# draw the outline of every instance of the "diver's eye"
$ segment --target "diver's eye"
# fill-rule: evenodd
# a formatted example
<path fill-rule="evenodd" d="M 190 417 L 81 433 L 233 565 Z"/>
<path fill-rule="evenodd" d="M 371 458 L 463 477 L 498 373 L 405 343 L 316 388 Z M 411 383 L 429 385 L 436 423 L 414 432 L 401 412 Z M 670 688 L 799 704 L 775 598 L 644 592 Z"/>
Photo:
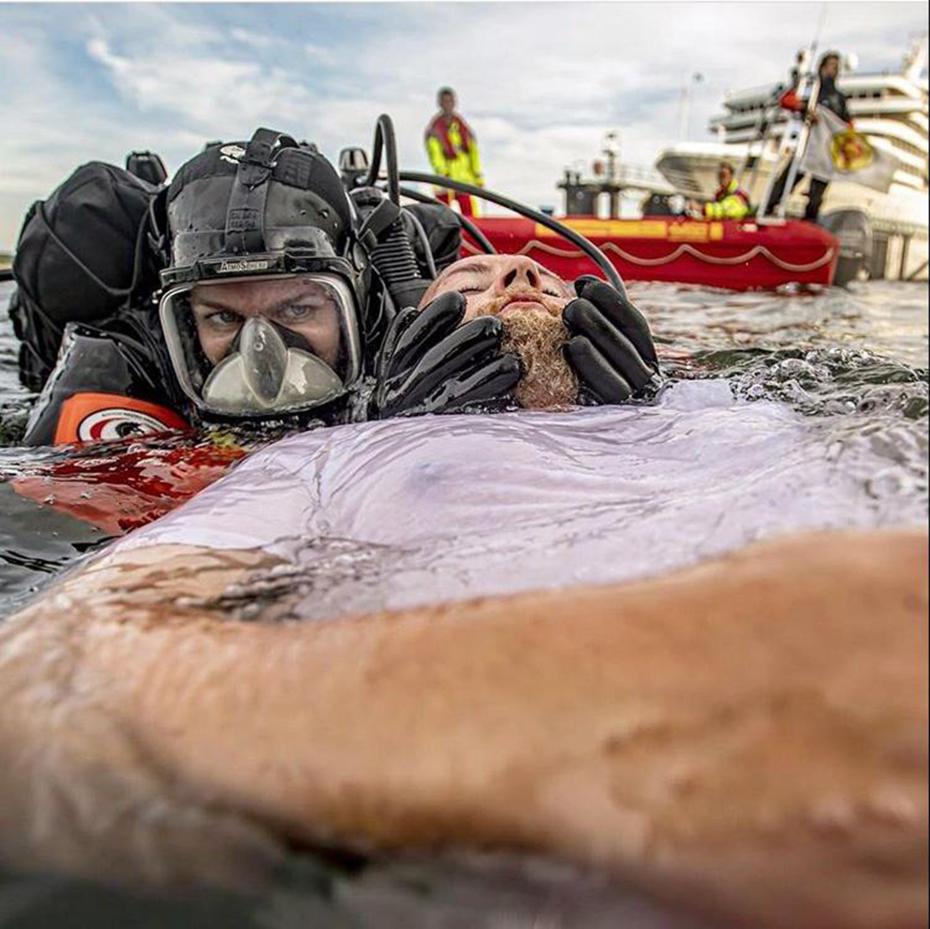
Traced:
<path fill-rule="evenodd" d="M 288 323 L 303 322 L 313 317 L 322 307 L 321 305 L 303 304 L 297 305 L 289 305 L 281 309 L 277 315 L 282 322 Z"/>
<path fill-rule="evenodd" d="M 206 323 L 212 328 L 219 331 L 237 328 L 242 324 L 242 317 L 238 314 L 229 310 L 220 310 L 208 314 L 205 318 Z"/>
<path fill-rule="evenodd" d="M 543 289 L 542 293 L 556 297 L 564 296 L 559 292 L 552 289 Z"/>
<path fill-rule="evenodd" d="M 459 288 L 456 291 L 465 295 L 470 294 L 477 294 L 483 292 L 483 288 L 473 286 L 469 287 L 465 287 Z"/>

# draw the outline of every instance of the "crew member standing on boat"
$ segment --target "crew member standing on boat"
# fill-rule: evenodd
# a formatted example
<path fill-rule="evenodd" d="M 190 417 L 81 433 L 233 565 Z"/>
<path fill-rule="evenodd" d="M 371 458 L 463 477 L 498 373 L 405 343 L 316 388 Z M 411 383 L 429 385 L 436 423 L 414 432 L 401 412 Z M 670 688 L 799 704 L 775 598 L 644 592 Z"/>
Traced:
<path fill-rule="evenodd" d="M 718 180 L 719 186 L 712 201 L 707 202 L 702 206 L 696 203 L 692 205 L 692 210 L 697 214 L 695 218 L 703 218 L 709 220 L 742 220 L 750 213 L 751 209 L 748 194 L 740 188 L 739 183 L 735 177 L 735 171 L 733 165 L 727 161 L 722 161 L 718 169 Z"/>
<path fill-rule="evenodd" d="M 447 86 L 438 90 L 437 101 L 440 109 L 427 126 L 425 134 L 425 144 L 432 169 L 435 174 L 455 180 L 483 187 L 484 183 L 476 139 L 468 123 L 455 109 L 456 99 L 454 91 Z M 439 199 L 451 206 L 454 197 L 463 215 L 473 216 L 478 214 L 478 205 L 470 195 L 443 190 L 437 193 Z"/>
<path fill-rule="evenodd" d="M 783 94 L 780 102 L 782 107 L 795 112 L 808 111 L 811 122 L 816 122 L 817 118 L 814 109 L 818 105 L 823 106 L 851 126 L 852 120 L 848 109 L 846 96 L 840 91 L 836 84 L 840 68 L 840 54 L 835 51 L 828 51 L 821 58 L 818 69 L 819 79 L 817 95 L 812 104 L 798 97 L 795 87 Z M 817 222 L 823 198 L 829 182 L 811 176 L 804 219 L 811 222 Z M 770 213 L 781 203 L 791 166 L 790 161 L 780 175 L 769 197 L 765 212 Z M 792 190 L 798 186 L 808 175 L 798 171 Z"/>

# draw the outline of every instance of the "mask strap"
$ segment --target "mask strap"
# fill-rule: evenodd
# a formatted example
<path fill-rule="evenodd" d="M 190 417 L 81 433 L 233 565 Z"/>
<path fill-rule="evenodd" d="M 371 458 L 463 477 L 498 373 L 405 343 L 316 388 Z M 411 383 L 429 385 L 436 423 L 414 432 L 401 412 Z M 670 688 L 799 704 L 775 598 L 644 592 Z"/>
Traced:
<path fill-rule="evenodd" d="M 228 206 L 225 231 L 227 252 L 234 254 L 245 254 L 260 253 L 266 250 L 264 235 L 264 216 L 268 190 L 267 182 L 276 163 L 276 156 L 282 148 L 297 148 L 298 144 L 291 136 L 260 127 L 254 134 L 238 167 Z"/>

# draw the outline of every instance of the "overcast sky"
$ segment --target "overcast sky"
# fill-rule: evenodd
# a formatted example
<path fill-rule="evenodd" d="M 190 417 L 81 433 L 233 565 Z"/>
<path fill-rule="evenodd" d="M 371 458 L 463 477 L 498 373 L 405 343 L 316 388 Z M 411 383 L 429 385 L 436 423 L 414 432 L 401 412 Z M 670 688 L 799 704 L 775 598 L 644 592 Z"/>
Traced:
<path fill-rule="evenodd" d="M 452 84 L 479 140 L 489 186 L 536 205 L 560 203 L 554 185 L 566 165 L 580 166 L 596 155 L 606 130 L 620 131 L 623 160 L 651 165 L 661 148 L 678 141 L 682 82 L 698 71 L 705 79 L 693 89 L 690 140 L 710 140 L 706 127 L 727 90 L 783 79 L 798 48 L 810 42 L 825 9 L 820 45 L 858 53 L 861 70 L 897 69 L 910 40 L 927 26 L 927 3 L 421 3 L 367 4 L 0 4 L 0 89 L 4 114 L 0 143 L 0 250 L 13 246 L 25 208 L 36 198 L 44 197 L 78 164 L 95 158 L 122 164 L 129 149 L 160 151 L 171 171 L 211 139 L 242 139 L 261 124 L 315 141 L 332 158 L 345 144 L 369 145 L 376 116 L 387 111 L 395 119 L 404 167 L 426 168 L 421 136 L 440 84 Z"/>

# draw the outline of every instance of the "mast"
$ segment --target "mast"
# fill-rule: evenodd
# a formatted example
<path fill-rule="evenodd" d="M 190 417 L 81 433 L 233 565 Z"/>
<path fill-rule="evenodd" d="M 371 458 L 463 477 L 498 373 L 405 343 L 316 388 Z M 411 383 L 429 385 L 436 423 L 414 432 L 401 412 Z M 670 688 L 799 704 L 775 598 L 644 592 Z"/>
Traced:
<path fill-rule="evenodd" d="M 800 163 L 806 149 L 810 133 L 811 117 L 814 112 L 820 88 L 820 72 L 814 73 L 816 52 L 827 14 L 827 3 L 823 2 L 817 28 L 807 55 L 807 68 L 801 68 L 801 59 L 799 59 L 799 89 L 803 100 L 805 91 L 807 103 L 798 133 L 781 199 L 773 212 L 778 219 L 785 219 L 787 207 L 800 167 Z M 779 174 L 777 162 L 767 184 L 756 219 L 762 219 Z M 798 122 L 798 118 L 795 114 L 786 129 L 783 140 L 788 141 L 789 129 Z"/>
<path fill-rule="evenodd" d="M 753 189 L 764 158 L 770 137 L 780 106 L 779 101 L 783 91 L 783 85 L 778 85 L 770 99 L 763 104 L 752 134 L 747 144 L 747 151 L 740 168 L 739 177 L 740 186 L 749 192 Z M 809 68 L 809 50 L 802 49 L 797 52 L 794 66 L 791 71 L 790 89 L 799 88 L 802 76 Z M 742 182 L 747 169 L 751 169 L 748 185 Z M 758 155 L 752 153 L 756 142 L 760 143 Z"/>
<path fill-rule="evenodd" d="M 903 60 L 903 68 L 902 72 L 904 77 L 913 82 L 917 81 L 926 62 L 928 49 L 928 33 L 925 32 L 915 40 Z"/>

